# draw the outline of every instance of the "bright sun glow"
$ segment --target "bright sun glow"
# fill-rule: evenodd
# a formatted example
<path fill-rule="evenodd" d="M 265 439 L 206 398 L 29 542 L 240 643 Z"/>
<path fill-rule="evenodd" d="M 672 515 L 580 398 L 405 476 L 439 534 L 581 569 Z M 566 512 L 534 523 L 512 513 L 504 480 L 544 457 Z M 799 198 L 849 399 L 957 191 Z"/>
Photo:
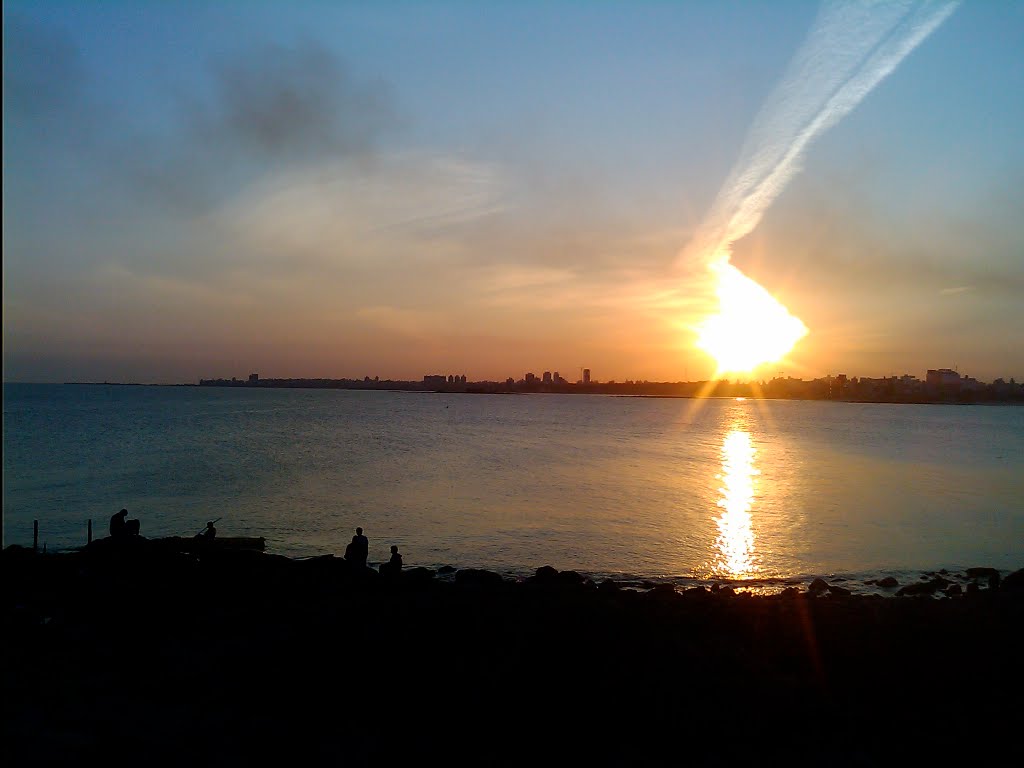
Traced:
<path fill-rule="evenodd" d="M 807 327 L 755 281 L 742 274 L 737 268 L 725 261 L 712 266 L 718 280 L 717 293 L 720 305 L 719 314 L 707 318 L 699 328 L 697 346 L 712 355 L 718 363 L 718 376 L 727 373 L 749 373 L 762 364 L 774 362 L 783 358 L 808 331 Z"/>

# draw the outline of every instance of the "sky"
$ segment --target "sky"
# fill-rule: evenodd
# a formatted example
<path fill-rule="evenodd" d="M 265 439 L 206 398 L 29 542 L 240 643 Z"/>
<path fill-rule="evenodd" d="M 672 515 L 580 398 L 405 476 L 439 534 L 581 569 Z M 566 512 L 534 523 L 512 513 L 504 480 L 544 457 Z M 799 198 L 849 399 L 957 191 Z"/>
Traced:
<path fill-rule="evenodd" d="M 682 257 L 740 156 L 752 124 L 815 23 L 821 6 L 810 2 L 297 2 L 8 2 L 3 3 L 3 380 L 186 383 L 213 376 L 418 378 L 436 372 L 492 381 L 550 370 L 575 381 L 586 366 L 597 380 L 695 381 L 715 375 L 715 360 L 696 347 L 697 327 L 717 306 L 707 265 Z M 810 331 L 785 359 L 759 369 L 756 377 L 887 376 L 949 366 L 980 379 L 1024 378 L 1024 141 L 1024 2 L 963 2 L 850 112 L 806 148 L 798 170 L 751 231 L 732 246 L 732 262 L 782 302 Z"/>

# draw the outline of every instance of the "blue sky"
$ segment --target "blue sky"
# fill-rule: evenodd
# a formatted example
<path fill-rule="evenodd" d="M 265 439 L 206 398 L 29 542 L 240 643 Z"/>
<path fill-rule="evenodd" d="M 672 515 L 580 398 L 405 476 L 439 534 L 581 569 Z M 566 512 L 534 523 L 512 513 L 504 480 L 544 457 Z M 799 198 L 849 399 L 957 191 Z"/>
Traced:
<path fill-rule="evenodd" d="M 693 327 L 714 302 L 707 278 L 677 261 L 735 163 L 752 122 L 816 20 L 817 3 L 6 3 L 4 7 L 4 380 L 88 380 L 187 381 L 218 375 L 419 377 L 430 372 L 464 372 L 473 380 L 589 366 L 598 378 L 674 380 L 710 376 L 714 362 L 695 349 Z M 812 331 L 784 364 L 791 375 L 924 373 L 925 368 L 952 366 L 983 379 L 1024 374 L 1024 240 L 1019 191 L 1024 181 L 1024 2 L 963 3 L 844 119 L 809 146 L 798 174 L 734 251 L 733 262 L 782 300 Z"/>

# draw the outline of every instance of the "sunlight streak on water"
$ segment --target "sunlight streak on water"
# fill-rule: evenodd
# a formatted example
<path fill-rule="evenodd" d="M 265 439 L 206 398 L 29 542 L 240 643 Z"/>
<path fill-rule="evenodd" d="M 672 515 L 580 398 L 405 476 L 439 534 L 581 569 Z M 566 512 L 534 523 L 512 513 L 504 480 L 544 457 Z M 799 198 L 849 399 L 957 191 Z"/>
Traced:
<path fill-rule="evenodd" d="M 755 450 L 752 443 L 750 433 L 743 429 L 733 428 L 725 437 L 721 451 L 722 463 L 722 473 L 716 477 L 724 484 L 719 489 L 720 498 L 716 502 L 722 513 L 715 521 L 718 529 L 716 570 L 734 578 L 751 577 L 758 569 L 755 560 L 754 536 L 751 512 L 756 494 L 756 479 L 760 473 L 754 466 Z"/>

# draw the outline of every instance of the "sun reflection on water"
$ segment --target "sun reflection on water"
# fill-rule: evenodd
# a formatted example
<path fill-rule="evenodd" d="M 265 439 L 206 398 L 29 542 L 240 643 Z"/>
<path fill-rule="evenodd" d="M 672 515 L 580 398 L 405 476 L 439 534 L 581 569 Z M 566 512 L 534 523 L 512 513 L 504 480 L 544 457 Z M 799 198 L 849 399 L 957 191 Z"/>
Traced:
<path fill-rule="evenodd" d="M 716 570 L 724 575 L 736 578 L 750 577 L 758 570 L 755 560 L 754 536 L 751 513 L 756 491 L 756 479 L 760 472 L 753 466 L 756 452 L 752 443 L 750 433 L 742 429 L 734 428 L 725 437 L 722 448 L 722 474 L 718 476 L 723 484 L 719 489 L 717 505 L 723 511 L 715 521 L 718 528 Z"/>

